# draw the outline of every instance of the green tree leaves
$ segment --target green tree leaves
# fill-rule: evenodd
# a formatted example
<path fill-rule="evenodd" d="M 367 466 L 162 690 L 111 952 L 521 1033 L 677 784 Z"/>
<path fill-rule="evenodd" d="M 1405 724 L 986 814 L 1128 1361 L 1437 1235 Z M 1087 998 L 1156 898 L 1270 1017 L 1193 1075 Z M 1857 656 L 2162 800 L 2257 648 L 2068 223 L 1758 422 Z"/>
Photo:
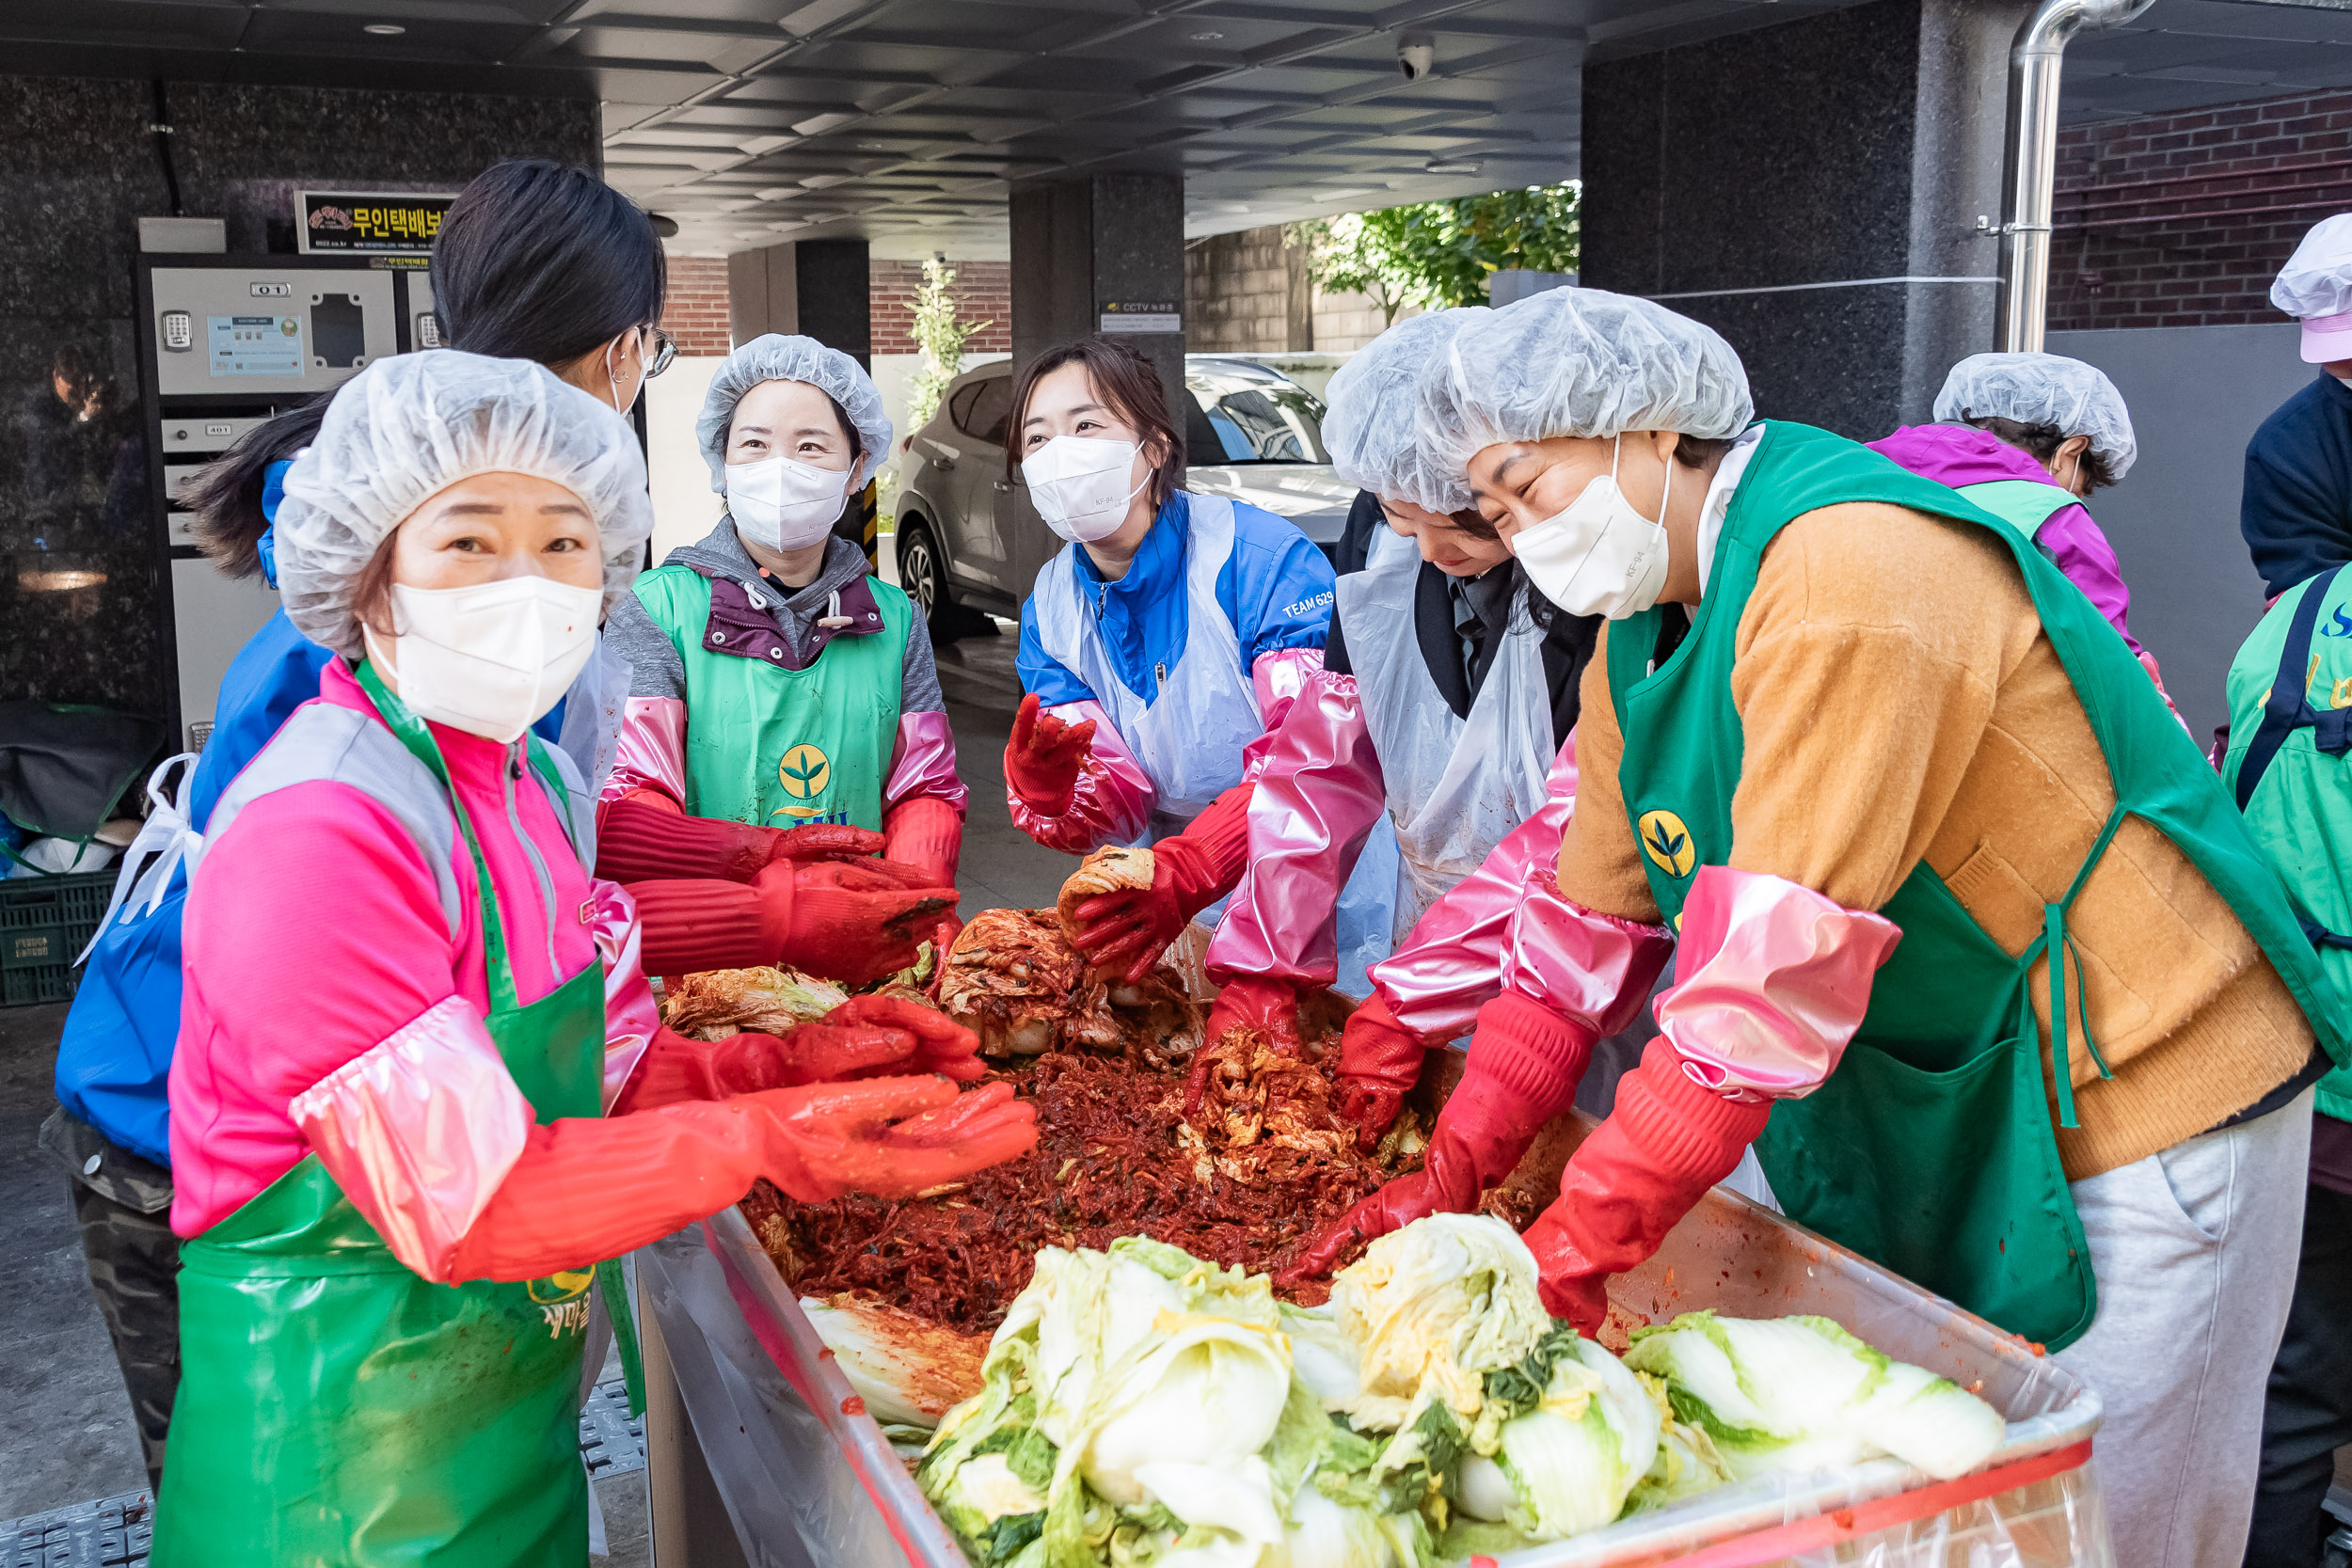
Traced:
<path fill-rule="evenodd" d="M 1581 182 L 1572 181 L 1287 225 L 1285 243 L 1309 248 L 1312 277 L 1326 292 L 1359 292 L 1372 297 L 1390 325 L 1406 303 L 1434 309 L 1486 303 L 1488 273 L 1508 269 L 1571 273 L 1579 268 L 1581 235 Z"/>

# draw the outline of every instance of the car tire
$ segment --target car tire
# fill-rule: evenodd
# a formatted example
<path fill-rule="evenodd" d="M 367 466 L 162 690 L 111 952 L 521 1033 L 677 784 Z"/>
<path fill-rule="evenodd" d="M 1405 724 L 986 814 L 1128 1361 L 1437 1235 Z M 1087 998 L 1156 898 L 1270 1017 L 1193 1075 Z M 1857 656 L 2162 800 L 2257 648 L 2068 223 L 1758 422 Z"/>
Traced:
<path fill-rule="evenodd" d="M 899 584 L 925 621 L 934 641 L 950 641 L 958 615 L 946 580 L 944 561 L 935 537 L 928 524 L 915 519 L 899 527 L 897 537 L 897 565 Z"/>

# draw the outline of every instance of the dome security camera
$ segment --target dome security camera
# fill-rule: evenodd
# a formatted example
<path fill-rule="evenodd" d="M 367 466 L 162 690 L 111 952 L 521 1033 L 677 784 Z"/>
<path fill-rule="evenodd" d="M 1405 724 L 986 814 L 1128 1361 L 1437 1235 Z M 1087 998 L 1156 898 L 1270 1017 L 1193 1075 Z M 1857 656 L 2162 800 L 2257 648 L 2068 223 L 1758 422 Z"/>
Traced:
<path fill-rule="evenodd" d="M 1397 52 L 1397 63 L 1401 73 L 1406 81 L 1416 80 L 1429 73 L 1434 67 L 1435 57 L 1434 39 L 1428 34 L 1406 34 L 1399 37 Z"/>

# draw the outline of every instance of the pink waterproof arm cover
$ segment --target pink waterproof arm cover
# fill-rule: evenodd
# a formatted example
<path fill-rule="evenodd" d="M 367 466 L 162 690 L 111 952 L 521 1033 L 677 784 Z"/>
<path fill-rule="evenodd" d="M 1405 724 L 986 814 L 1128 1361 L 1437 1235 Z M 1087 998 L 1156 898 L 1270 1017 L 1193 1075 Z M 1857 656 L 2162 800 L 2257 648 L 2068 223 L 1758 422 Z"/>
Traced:
<path fill-rule="evenodd" d="M 1207 974 L 1220 986 L 1248 974 L 1327 987 L 1337 976 L 1335 913 L 1338 895 L 1386 801 L 1382 772 L 1363 717 L 1356 678 L 1315 670 L 1272 731 L 1248 806 L 1248 861 L 1206 953 Z"/>
<path fill-rule="evenodd" d="M 677 698 L 630 697 L 627 703 L 612 769 L 599 794 L 600 800 L 615 800 L 639 788 L 660 790 L 683 806 L 686 800 L 684 748 L 687 721 L 686 704 Z"/>
<path fill-rule="evenodd" d="M 957 772 L 956 745 L 946 713 L 935 711 L 901 713 L 892 760 L 883 789 L 884 809 L 925 796 L 944 800 L 962 816 L 968 806 L 968 790 Z"/>
<path fill-rule="evenodd" d="M 1458 1037 L 1472 1029 L 1479 1008 L 1501 991 L 1502 957 L 1513 916 L 1524 895 L 1530 872 L 1556 863 L 1565 829 L 1574 808 L 1578 780 L 1574 735 L 1561 749 L 1548 776 L 1546 804 L 1504 838 L 1479 867 L 1432 906 L 1392 956 L 1371 968 L 1371 978 L 1399 1024 L 1432 1045 Z"/>
<path fill-rule="evenodd" d="M 1738 1101 L 1803 1097 L 1830 1077 L 1867 1010 L 1874 975 L 1900 938 L 1899 928 L 1881 915 L 1850 910 L 1812 890 L 1771 874 L 1710 865 L 1700 867 L 1683 907 L 1678 982 L 1661 995 L 1655 1011 L 1661 1030 L 1694 1081 Z"/>
<path fill-rule="evenodd" d="M 660 1027 L 660 1011 L 642 966 L 642 927 L 634 902 L 623 886 L 596 879 L 592 935 L 605 966 L 607 1023 L 602 1105 L 608 1115 Z"/>
<path fill-rule="evenodd" d="M 1143 834 L 1157 790 L 1138 761 L 1128 751 L 1109 715 L 1095 702 L 1089 699 L 1044 708 L 1044 713 L 1073 725 L 1090 719 L 1096 722 L 1089 758 L 1078 774 L 1068 809 L 1055 816 L 1035 810 L 1008 785 L 1007 800 L 1012 821 L 1041 847 L 1082 855 L 1104 844 L 1133 842 Z"/>

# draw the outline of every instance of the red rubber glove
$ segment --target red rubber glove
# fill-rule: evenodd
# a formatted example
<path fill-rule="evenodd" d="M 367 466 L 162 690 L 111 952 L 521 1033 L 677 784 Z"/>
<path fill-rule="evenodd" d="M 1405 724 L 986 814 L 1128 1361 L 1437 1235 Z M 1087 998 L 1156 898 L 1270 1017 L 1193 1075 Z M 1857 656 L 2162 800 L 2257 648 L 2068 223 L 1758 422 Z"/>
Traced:
<path fill-rule="evenodd" d="M 1393 1180 L 1325 1227 L 1277 1282 L 1294 1284 L 1327 1275 L 1346 1250 L 1435 1212 L 1470 1212 L 1487 1190 L 1510 1175 L 1545 1122 L 1568 1110 L 1597 1037 L 1591 1030 L 1515 991 L 1503 993 L 1482 1006 L 1463 1078 L 1439 1113 L 1421 1171 Z"/>
<path fill-rule="evenodd" d="M 1005 753 L 1004 769 L 1008 784 L 1033 810 L 1044 816 L 1057 816 L 1068 811 L 1077 779 L 1089 754 L 1096 725 L 1090 719 L 1071 726 L 1057 717 L 1041 714 L 1039 697 L 1029 693 L 1020 704 Z"/>
<path fill-rule="evenodd" d="M 1606 1278 L 1646 1260 L 1707 1190 L 1728 1176 L 1768 1123 L 1772 1104 L 1734 1102 L 1689 1077 L 1670 1044 L 1662 1037 L 1651 1041 L 1639 1067 L 1619 1081 L 1613 1113 L 1576 1150 L 1563 1174 L 1561 1195 L 1523 1234 L 1539 1265 L 1541 1296 L 1548 1310 L 1589 1336 L 1597 1333 L 1607 1312 Z"/>
<path fill-rule="evenodd" d="M 854 1190 L 896 1199 L 952 1181 L 1027 1151 L 1036 1142 L 1034 1109 L 1000 1082 L 960 1095 L 946 1078 L 925 1075 L 779 1089 L 712 1101 L 690 1101 L 618 1118 L 564 1118 L 532 1128 L 524 1152 L 456 1248 L 444 1278 L 525 1281 L 620 1256 L 738 1202 L 764 1176 L 800 1202 L 820 1202 Z"/>
<path fill-rule="evenodd" d="M 1342 1092 L 1341 1118 L 1357 1129 L 1359 1148 L 1369 1153 L 1394 1123 L 1404 1100 L 1418 1081 L 1427 1052 L 1419 1037 L 1397 1023 L 1384 996 L 1376 990 L 1348 1016 L 1343 1027 L 1337 1080 Z"/>
<path fill-rule="evenodd" d="M 890 860 L 922 869 L 938 884 L 953 884 L 957 875 L 964 819 L 955 807 L 935 797 L 917 797 L 903 801 L 885 816 L 883 854 Z M 936 958 L 931 989 L 934 995 L 944 974 L 944 960 L 962 925 L 951 911 L 929 933 Z"/>
<path fill-rule="evenodd" d="M 1298 1023 L 1298 990 L 1290 981 L 1263 976 L 1242 976 L 1221 989 L 1208 1016 L 1202 1040 L 1213 1043 L 1232 1028 L 1253 1028 L 1264 1034 L 1275 1050 L 1287 1054 L 1303 1054 L 1304 1045 Z"/>
<path fill-rule="evenodd" d="M 907 870 L 884 862 L 773 865 L 759 875 L 753 891 L 787 912 L 783 962 L 857 987 L 914 965 L 919 942 L 935 931 L 938 914 L 954 910 L 959 896 L 952 886 L 909 887 Z"/>
<path fill-rule="evenodd" d="M 1121 889 L 1080 901 L 1072 911 L 1077 927 L 1072 942 L 1093 964 L 1112 969 L 1123 963 L 1128 981 L 1141 980 L 1195 914 L 1232 889 L 1246 866 L 1248 851 L 1248 806 L 1254 785 L 1246 783 L 1226 790 L 1180 832 L 1152 844 L 1153 879 L 1149 889 Z"/>
<path fill-rule="evenodd" d="M 918 942 L 930 934 L 937 915 L 955 907 L 955 889 L 927 884 L 920 872 L 884 861 L 775 862 L 748 885 L 718 880 L 661 880 L 629 885 L 642 920 L 644 967 L 648 974 L 676 975 L 721 969 L 786 964 L 858 986 L 913 964 Z"/>
<path fill-rule="evenodd" d="M 961 1082 L 977 1081 L 988 1070 L 977 1057 L 977 1037 L 944 1015 L 907 999 L 877 996 L 854 998 L 833 1010 L 822 1022 L 803 1024 L 784 1035 L 739 1033 L 712 1043 L 690 1039 L 664 1027 L 660 1029 L 611 1114 L 627 1115 L 691 1100 L 715 1100 L 775 1088 L 880 1076 L 934 1072 Z"/>
<path fill-rule="evenodd" d="M 842 824 L 817 824 L 788 830 L 682 815 L 666 795 L 642 788 L 605 805 L 598 814 L 596 876 L 623 884 L 671 879 L 721 879 L 747 883 L 774 860 L 813 861 L 864 859 L 884 852 L 885 835 Z"/>

